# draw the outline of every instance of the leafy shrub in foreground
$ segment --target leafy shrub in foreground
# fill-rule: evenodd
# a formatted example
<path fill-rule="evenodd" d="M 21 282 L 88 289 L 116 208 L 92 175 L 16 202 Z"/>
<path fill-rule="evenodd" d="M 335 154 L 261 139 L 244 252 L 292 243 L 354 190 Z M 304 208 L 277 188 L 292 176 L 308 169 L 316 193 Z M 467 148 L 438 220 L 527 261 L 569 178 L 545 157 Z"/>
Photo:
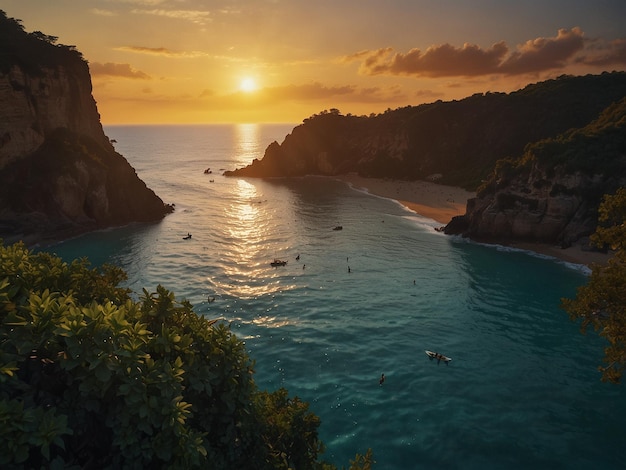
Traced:
<path fill-rule="evenodd" d="M 177 302 L 173 293 L 159 285 L 153 294 L 144 290 L 139 303 L 130 299 L 128 290 L 117 286 L 126 277 L 121 269 L 107 265 L 100 270 L 90 269 L 85 259 L 66 264 L 57 257 L 46 253 L 33 254 L 21 244 L 0 248 L 0 465 L 4 468 L 194 468 L 313 469 L 334 467 L 317 462 L 323 447 L 318 438 L 319 419 L 308 410 L 308 404 L 287 396 L 287 391 L 259 392 L 253 380 L 253 366 L 242 344 L 226 326 L 196 315 L 187 301 Z M 365 458 L 358 455 L 353 467 L 372 464 L 370 452 Z"/>
<path fill-rule="evenodd" d="M 583 333 L 592 326 L 600 335 L 608 341 L 608 345 L 605 349 L 604 365 L 598 368 L 602 373 L 602 381 L 619 383 L 626 370 L 626 298 L 624 294 L 626 290 L 626 188 L 621 188 L 614 193 L 605 195 L 599 209 L 599 225 L 590 240 L 598 247 L 610 248 L 613 252 L 612 256 L 605 265 L 594 265 L 587 284 L 578 288 L 575 299 L 562 299 L 561 305 L 574 321 L 581 320 L 581 329 Z"/>

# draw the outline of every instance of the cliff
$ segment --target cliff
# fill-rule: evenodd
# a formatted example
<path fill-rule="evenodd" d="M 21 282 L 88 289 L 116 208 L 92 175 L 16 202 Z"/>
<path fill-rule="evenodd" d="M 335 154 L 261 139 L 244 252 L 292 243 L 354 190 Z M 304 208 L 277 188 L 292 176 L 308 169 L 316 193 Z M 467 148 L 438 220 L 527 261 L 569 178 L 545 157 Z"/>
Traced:
<path fill-rule="evenodd" d="M 141 181 L 125 158 L 116 152 L 104 133 L 92 91 L 88 65 L 72 46 L 55 45 L 56 39 L 40 32 L 26 33 L 19 22 L 0 13 L 0 237 L 9 242 L 23 239 L 29 243 L 58 239 L 96 229 L 127 224 L 133 222 L 148 222 L 160 220 L 171 209 Z"/>
<path fill-rule="evenodd" d="M 604 194 L 613 194 L 618 188 L 626 186 L 626 97 L 620 101 L 610 106 L 596 119 L 583 128 L 570 130 L 562 135 L 530 144 L 520 158 L 511 158 L 498 161 L 491 175 L 479 189 L 476 198 L 468 200 L 466 214 L 452 220 L 443 230 L 449 234 L 460 234 L 474 239 L 486 241 L 536 241 L 559 244 L 565 247 L 593 233 L 597 225 L 598 207 Z"/>
<path fill-rule="evenodd" d="M 230 176 L 292 176 L 308 174 L 333 175 L 354 172 L 366 177 L 384 177 L 415 180 L 438 176 L 440 182 L 475 190 L 489 174 L 498 159 L 521 154 L 528 143 L 555 136 L 568 130 L 585 126 L 610 104 L 626 96 L 626 73 L 616 72 L 578 77 L 566 76 L 531 85 L 510 94 L 498 93 L 478 94 L 459 101 L 441 102 L 403 108 L 367 117 L 340 114 L 338 110 L 330 110 L 307 119 L 293 130 L 280 145 L 275 142 L 268 147 L 263 158 L 246 167 L 224 173 Z"/>

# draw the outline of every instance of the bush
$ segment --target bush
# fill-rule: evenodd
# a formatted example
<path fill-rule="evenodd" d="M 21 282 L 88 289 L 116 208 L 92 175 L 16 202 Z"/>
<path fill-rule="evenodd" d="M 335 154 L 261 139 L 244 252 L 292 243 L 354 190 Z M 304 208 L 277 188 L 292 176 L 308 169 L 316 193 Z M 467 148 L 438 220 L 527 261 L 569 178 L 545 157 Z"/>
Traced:
<path fill-rule="evenodd" d="M 68 264 L 47 253 L 32 254 L 22 243 L 0 249 L 0 465 L 4 468 L 210 468 L 299 469 L 334 468 L 317 461 L 323 447 L 318 437 L 319 420 L 299 398 L 288 398 L 286 389 L 271 393 L 258 391 L 253 378 L 253 365 L 243 345 L 224 324 L 196 315 L 187 301 L 178 302 L 173 294 L 160 285 L 153 294 L 145 290 L 138 302 L 131 300 L 128 290 L 117 286 L 126 277 L 121 269 L 111 266 L 92 270 L 85 259 Z"/>

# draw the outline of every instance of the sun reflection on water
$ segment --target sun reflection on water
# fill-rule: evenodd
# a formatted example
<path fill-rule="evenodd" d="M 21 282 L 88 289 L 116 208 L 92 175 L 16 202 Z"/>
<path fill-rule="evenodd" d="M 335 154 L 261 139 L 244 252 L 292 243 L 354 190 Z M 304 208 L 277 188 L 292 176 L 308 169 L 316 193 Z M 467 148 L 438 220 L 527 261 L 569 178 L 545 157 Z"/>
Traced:
<path fill-rule="evenodd" d="M 250 123 L 248 124 L 235 124 L 235 147 L 237 154 L 237 159 L 246 165 L 255 158 L 260 158 L 259 152 L 262 152 L 260 138 L 260 128 L 259 124 Z"/>
<path fill-rule="evenodd" d="M 285 270 L 272 268 L 269 264 L 275 256 L 271 253 L 276 250 L 270 237 L 273 215 L 267 211 L 263 196 L 257 186 L 243 179 L 237 179 L 233 191 L 233 197 L 230 204 L 224 208 L 229 221 L 225 233 L 228 245 L 223 252 L 223 258 L 222 268 L 224 272 L 223 281 L 209 280 L 216 283 L 215 287 L 220 293 L 234 296 L 240 298 L 254 298 L 280 291 L 289 290 L 294 287 Z"/>

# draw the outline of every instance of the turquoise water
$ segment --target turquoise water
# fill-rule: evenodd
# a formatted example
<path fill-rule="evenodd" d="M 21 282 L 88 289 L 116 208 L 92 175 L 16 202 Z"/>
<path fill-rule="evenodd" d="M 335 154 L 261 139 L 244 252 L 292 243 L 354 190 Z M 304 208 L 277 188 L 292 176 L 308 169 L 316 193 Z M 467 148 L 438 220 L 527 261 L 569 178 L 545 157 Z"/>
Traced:
<path fill-rule="evenodd" d="M 601 383 L 595 366 L 601 363 L 603 342 L 592 333 L 584 336 L 559 307 L 561 297 L 571 297 L 586 278 L 582 268 L 522 252 L 470 243 L 434 232 L 435 222 L 408 211 L 395 202 L 356 191 L 341 182 L 321 177 L 261 180 L 222 177 L 221 173 L 259 158 L 272 139 L 281 142 L 293 125 L 106 127 L 106 132 L 144 181 L 167 202 L 176 204 L 176 211 L 158 224 L 128 227 L 90 234 L 49 248 L 67 259 L 88 255 L 94 264 L 113 262 L 129 272 L 128 285 L 136 292 L 161 284 L 194 303 L 197 312 L 229 323 L 256 361 L 256 381 L 262 389 L 285 388 L 307 401 L 323 421 L 319 432 L 327 447 L 325 459 L 340 465 L 371 447 L 379 469 L 552 469 L 623 468 L 626 408 L 623 388 Z M 453 359 L 448 366 L 427 359 L 424 349 L 440 351 Z M 273 268 L 268 263 L 276 257 L 289 261 L 285 267 Z M 382 372 L 387 380 L 378 385 Z M 189 231 L 192 240 L 182 240 Z"/>

